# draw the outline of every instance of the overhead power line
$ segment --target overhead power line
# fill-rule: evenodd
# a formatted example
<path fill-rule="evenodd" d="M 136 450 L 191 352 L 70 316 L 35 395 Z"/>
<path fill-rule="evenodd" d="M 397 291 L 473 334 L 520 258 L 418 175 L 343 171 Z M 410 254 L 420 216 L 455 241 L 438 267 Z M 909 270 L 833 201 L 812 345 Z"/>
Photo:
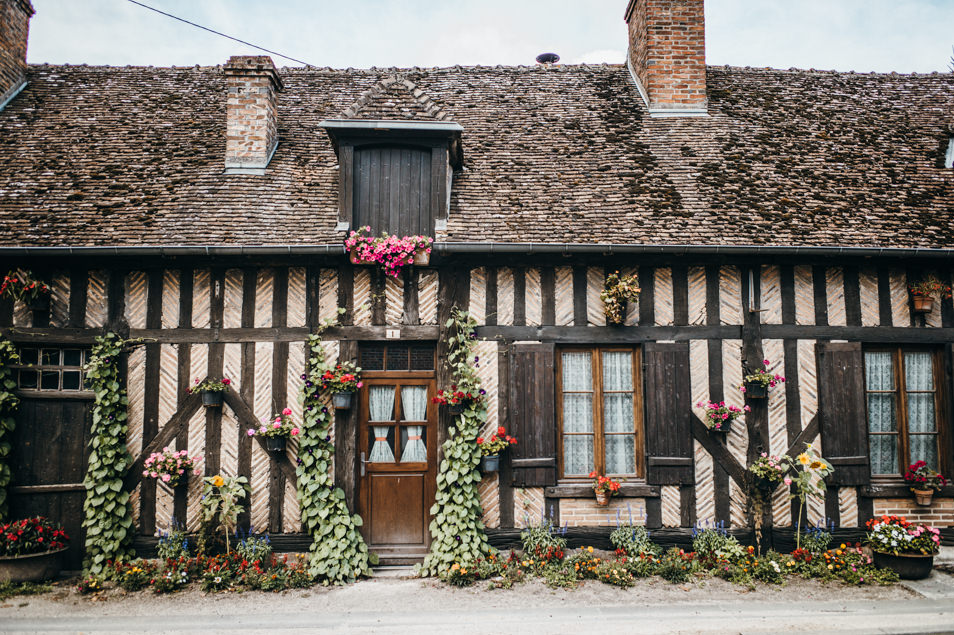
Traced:
<path fill-rule="evenodd" d="M 312 67 L 316 66 L 303 61 L 265 48 L 198 24 L 139 2 L 136 0 L 127 0 L 131 3 L 192 26 L 231 40 L 271 54 L 289 60 Z"/>

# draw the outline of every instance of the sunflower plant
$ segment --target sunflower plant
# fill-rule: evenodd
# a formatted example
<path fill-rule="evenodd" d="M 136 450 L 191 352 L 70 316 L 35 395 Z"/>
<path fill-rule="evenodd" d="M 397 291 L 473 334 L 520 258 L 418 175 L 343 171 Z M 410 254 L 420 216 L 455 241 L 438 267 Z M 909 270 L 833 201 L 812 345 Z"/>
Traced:
<path fill-rule="evenodd" d="M 834 472 L 832 465 L 818 454 L 810 444 L 806 443 L 805 450 L 793 459 L 787 456 L 783 458 L 783 463 L 795 473 L 794 478 L 785 479 L 786 484 L 794 483 L 796 489 L 795 493 L 790 494 L 790 499 L 799 498 L 798 525 L 796 532 L 796 548 L 800 549 L 801 526 L 802 512 L 808 497 L 823 498 L 826 488 L 824 479 Z"/>
<path fill-rule="evenodd" d="M 224 532 L 226 541 L 226 553 L 230 550 L 229 537 L 230 532 L 237 526 L 238 516 L 245 510 L 240 501 L 247 496 L 247 479 L 243 476 L 233 477 L 217 475 L 204 478 L 202 497 L 202 517 L 204 522 L 215 522 L 216 517 Z"/>

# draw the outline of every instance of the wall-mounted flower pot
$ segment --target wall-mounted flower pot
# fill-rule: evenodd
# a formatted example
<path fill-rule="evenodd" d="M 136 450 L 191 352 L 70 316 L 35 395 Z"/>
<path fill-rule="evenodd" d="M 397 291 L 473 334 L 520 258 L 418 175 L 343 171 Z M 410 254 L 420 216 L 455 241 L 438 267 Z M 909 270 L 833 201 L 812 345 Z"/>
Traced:
<path fill-rule="evenodd" d="M 618 321 L 614 320 L 607 316 L 607 325 L 620 326 L 625 325 L 625 321 L 628 314 L 629 300 L 623 300 L 619 302 L 621 306 L 620 311 L 620 320 Z"/>
<path fill-rule="evenodd" d="M 769 479 L 761 477 L 756 477 L 754 481 L 754 485 L 757 491 L 767 496 L 770 495 L 777 487 L 780 481 L 773 481 Z"/>
<path fill-rule="evenodd" d="M 933 489 L 912 489 L 917 505 L 922 506 L 931 506 L 934 492 Z"/>
<path fill-rule="evenodd" d="M 757 382 L 745 382 L 745 397 L 751 399 L 763 399 L 767 398 L 768 390 L 768 386 L 756 381 Z"/>
<path fill-rule="evenodd" d="M 424 250 L 419 251 L 415 252 L 413 262 L 414 266 L 427 266 L 429 263 L 430 255 L 431 254 Z"/>
<path fill-rule="evenodd" d="M 930 575 L 933 568 L 934 555 L 910 554 L 895 555 L 873 551 L 873 560 L 875 565 L 879 567 L 893 570 L 903 579 L 917 580 L 926 578 Z"/>
<path fill-rule="evenodd" d="M 464 411 L 465 407 L 463 404 L 448 404 L 447 408 L 450 415 L 455 416 L 461 415 Z"/>
<path fill-rule="evenodd" d="M 597 506 L 605 507 L 609 505 L 610 500 L 610 496 L 608 492 L 602 491 L 596 491 L 595 493 Z"/>
<path fill-rule="evenodd" d="M 497 472 L 499 468 L 499 455 L 487 455 L 481 457 L 479 469 L 483 474 Z"/>
<path fill-rule="evenodd" d="M 220 407 L 223 405 L 224 397 L 224 391 L 207 391 L 203 390 L 201 393 L 203 406 L 208 408 L 213 407 Z"/>
<path fill-rule="evenodd" d="M 266 437 L 266 447 L 269 452 L 284 452 L 286 448 L 286 437 L 282 436 L 276 436 L 272 437 Z"/>
<path fill-rule="evenodd" d="M 57 550 L 19 556 L 10 556 L 0 557 L 0 582 L 33 582 L 52 579 L 61 571 L 61 563 L 60 556 L 68 549 L 64 548 Z"/>
<path fill-rule="evenodd" d="M 355 265 L 369 265 L 376 264 L 370 260 L 366 260 L 360 257 L 358 250 L 352 249 L 349 253 L 349 258 L 351 263 Z"/>
<path fill-rule="evenodd" d="M 41 293 L 27 303 L 29 310 L 35 312 L 49 312 L 51 308 L 51 293 Z"/>
<path fill-rule="evenodd" d="M 917 313 L 930 313 L 933 309 L 934 300 L 932 296 L 922 295 L 912 295 L 913 307 L 913 311 Z"/>
<path fill-rule="evenodd" d="M 732 419 L 726 419 L 721 422 L 721 426 L 719 428 L 713 427 L 709 427 L 708 429 L 711 433 L 722 434 L 727 434 L 731 431 L 732 423 Z"/>
<path fill-rule="evenodd" d="M 351 408 L 353 393 L 351 392 L 340 392 L 333 394 L 333 404 L 335 409 L 346 410 Z"/>

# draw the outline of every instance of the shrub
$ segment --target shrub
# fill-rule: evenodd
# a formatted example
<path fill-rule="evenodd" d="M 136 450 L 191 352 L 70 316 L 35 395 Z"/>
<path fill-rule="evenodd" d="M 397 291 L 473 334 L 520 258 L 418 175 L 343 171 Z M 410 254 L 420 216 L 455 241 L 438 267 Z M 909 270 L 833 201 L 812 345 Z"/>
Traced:
<path fill-rule="evenodd" d="M 731 562 L 745 555 L 745 549 L 740 545 L 735 537 L 729 535 L 722 525 L 711 528 L 699 529 L 698 527 L 693 529 L 693 549 L 700 564 L 705 568 L 712 568 L 718 561 L 726 561 Z"/>
<path fill-rule="evenodd" d="M 660 554 L 662 550 L 659 546 L 652 542 L 648 530 L 643 526 L 635 526 L 630 524 L 620 526 L 610 534 L 610 541 L 618 550 L 620 549 L 630 556 L 636 556 L 642 554 L 649 554 L 656 555 Z"/>
<path fill-rule="evenodd" d="M 635 579 L 626 566 L 622 562 L 604 561 L 597 566 L 596 573 L 596 578 L 604 583 L 626 588 L 635 585 Z"/>
<path fill-rule="evenodd" d="M 182 526 L 177 526 L 173 523 L 173 528 L 168 532 L 160 532 L 157 547 L 157 554 L 159 558 L 164 560 L 173 559 L 177 559 L 189 556 L 189 548 L 188 535 Z"/>
<path fill-rule="evenodd" d="M 680 583 L 689 581 L 696 569 L 696 565 L 694 557 L 695 553 L 687 553 L 683 550 L 676 547 L 671 547 L 663 556 L 660 560 L 657 571 L 658 575 L 664 579 L 672 583 Z"/>
<path fill-rule="evenodd" d="M 156 571 L 156 565 L 148 561 L 138 559 L 127 563 L 123 562 L 113 562 L 111 575 L 119 587 L 129 592 L 138 591 L 150 584 Z"/>
<path fill-rule="evenodd" d="M 832 534 L 828 530 L 822 521 L 817 526 L 807 526 L 802 534 L 800 544 L 802 549 L 806 550 L 813 554 L 821 554 L 828 550 L 832 538 Z M 832 531 L 834 530 L 834 522 L 829 525 Z"/>
<path fill-rule="evenodd" d="M 269 536 L 265 534 L 258 536 L 250 534 L 237 543 L 236 549 L 237 553 L 244 559 L 250 562 L 258 561 L 267 562 L 272 554 L 273 550 L 271 545 Z"/>
<path fill-rule="evenodd" d="M 562 559 L 566 545 L 566 539 L 555 534 L 561 530 L 553 525 L 549 518 L 542 516 L 539 524 L 531 525 L 527 517 L 527 527 L 521 532 L 521 539 L 525 555 L 529 555 L 539 558 L 545 557 L 548 553 L 555 558 L 555 551 L 561 554 L 558 559 Z M 561 532 L 565 534 L 565 527 Z"/>

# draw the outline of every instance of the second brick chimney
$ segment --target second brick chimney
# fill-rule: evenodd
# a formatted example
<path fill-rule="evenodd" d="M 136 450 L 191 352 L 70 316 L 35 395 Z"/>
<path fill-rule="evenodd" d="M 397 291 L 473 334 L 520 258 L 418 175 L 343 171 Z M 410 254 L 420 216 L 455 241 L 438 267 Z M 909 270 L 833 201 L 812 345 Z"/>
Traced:
<path fill-rule="evenodd" d="M 652 116 L 688 116 L 705 114 L 707 106 L 706 83 L 704 0 L 630 0 L 625 15 L 629 30 L 628 64 L 639 83 Z"/>
<path fill-rule="evenodd" d="M 26 59 L 29 24 L 30 19 L 35 12 L 29 0 L 0 0 L 0 109 L 24 86 L 26 81 Z"/>
<path fill-rule="evenodd" d="M 228 173 L 263 174 L 278 144 L 277 92 L 284 87 L 270 56 L 232 56 L 224 68 L 227 84 L 227 121 L 225 166 Z"/>

